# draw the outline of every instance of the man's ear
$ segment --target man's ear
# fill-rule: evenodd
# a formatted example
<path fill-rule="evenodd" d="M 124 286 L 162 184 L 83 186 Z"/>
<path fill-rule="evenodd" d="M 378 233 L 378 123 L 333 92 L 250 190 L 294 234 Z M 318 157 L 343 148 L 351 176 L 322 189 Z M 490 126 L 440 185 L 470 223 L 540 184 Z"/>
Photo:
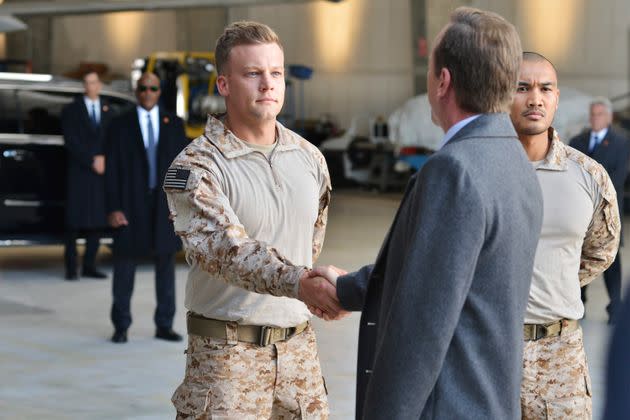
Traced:
<path fill-rule="evenodd" d="M 451 81 L 452 81 L 451 77 L 450 72 L 446 67 L 442 67 L 439 74 L 438 79 L 438 83 L 436 91 L 438 97 L 442 98 L 446 96 L 451 86 Z"/>
<path fill-rule="evenodd" d="M 558 109 L 560 98 L 560 91 L 558 88 L 556 94 L 557 98 L 556 105 L 556 110 Z"/>
<path fill-rule="evenodd" d="M 224 75 L 219 75 L 216 80 L 216 84 L 218 91 L 221 96 L 225 97 L 229 95 L 229 83 L 226 76 Z"/>

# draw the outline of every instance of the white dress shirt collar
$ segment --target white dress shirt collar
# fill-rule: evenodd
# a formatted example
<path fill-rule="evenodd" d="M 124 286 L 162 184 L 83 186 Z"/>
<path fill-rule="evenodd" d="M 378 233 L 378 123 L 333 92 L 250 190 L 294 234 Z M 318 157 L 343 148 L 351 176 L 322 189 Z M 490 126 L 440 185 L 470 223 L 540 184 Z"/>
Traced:
<path fill-rule="evenodd" d="M 84 95 L 83 97 L 84 101 L 88 114 L 89 117 L 92 118 L 92 105 L 94 105 L 94 111 L 96 115 L 95 116 L 97 122 L 100 122 L 101 118 L 100 98 L 98 97 L 94 100 L 93 100 L 88 97 Z"/>
<path fill-rule="evenodd" d="M 466 118 L 458 122 L 449 128 L 444 137 L 440 146 L 440 149 L 449 141 L 465 126 L 480 116 L 482 114 L 476 114 Z"/>
<path fill-rule="evenodd" d="M 149 147 L 148 146 L 147 116 L 149 114 L 152 122 L 154 137 L 157 145 L 159 138 L 159 131 L 160 127 L 159 120 L 159 108 L 156 104 L 150 111 L 148 111 L 140 106 L 136 107 L 138 119 L 142 134 L 145 148 Z"/>
<path fill-rule="evenodd" d="M 606 135 L 608 131 L 608 127 L 603 128 L 603 129 L 596 132 L 595 131 L 591 131 L 591 137 L 593 137 L 593 135 L 597 136 L 598 140 L 598 142 L 601 142 L 602 140 Z"/>

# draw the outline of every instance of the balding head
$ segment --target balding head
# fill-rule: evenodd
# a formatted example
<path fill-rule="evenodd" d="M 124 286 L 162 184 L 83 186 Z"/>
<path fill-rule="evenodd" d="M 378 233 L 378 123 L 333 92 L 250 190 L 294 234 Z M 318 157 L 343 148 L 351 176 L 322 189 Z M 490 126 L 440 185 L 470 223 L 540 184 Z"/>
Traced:
<path fill-rule="evenodd" d="M 554 65 L 551 61 L 541 54 L 536 52 L 530 51 L 524 51 L 523 54 L 523 62 L 536 62 L 534 63 L 546 62 L 550 64 L 556 74 L 556 79 L 557 77 L 557 71 Z"/>

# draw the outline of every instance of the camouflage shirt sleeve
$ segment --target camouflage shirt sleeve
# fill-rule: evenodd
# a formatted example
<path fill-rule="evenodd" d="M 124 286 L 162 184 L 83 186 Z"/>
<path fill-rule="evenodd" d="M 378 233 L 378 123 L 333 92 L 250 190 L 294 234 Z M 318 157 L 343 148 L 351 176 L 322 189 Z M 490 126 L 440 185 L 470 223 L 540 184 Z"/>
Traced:
<path fill-rule="evenodd" d="M 164 188 L 167 195 L 170 213 L 176 234 L 181 238 L 186 252 L 186 257 L 189 264 L 198 264 L 202 269 L 235 286 L 257 293 L 297 298 L 299 280 L 306 267 L 293 265 L 273 248 L 248 236 L 243 226 L 239 221 L 221 187 L 221 182 L 213 172 L 204 168 L 179 166 L 175 169 L 191 171 L 184 189 Z"/>
<path fill-rule="evenodd" d="M 601 196 L 584 239 L 579 272 L 580 287 L 589 283 L 608 268 L 615 259 L 619 247 L 621 225 L 615 189 L 610 178 L 600 164 L 594 170 L 590 171 L 599 187 Z"/>
<path fill-rule="evenodd" d="M 328 211 L 331 195 L 331 183 L 326 161 L 319 151 L 316 151 L 316 161 L 320 170 L 320 193 L 318 213 L 314 228 L 312 247 L 312 263 L 314 266 L 320 254 L 323 246 L 324 239 L 328 216 Z"/>

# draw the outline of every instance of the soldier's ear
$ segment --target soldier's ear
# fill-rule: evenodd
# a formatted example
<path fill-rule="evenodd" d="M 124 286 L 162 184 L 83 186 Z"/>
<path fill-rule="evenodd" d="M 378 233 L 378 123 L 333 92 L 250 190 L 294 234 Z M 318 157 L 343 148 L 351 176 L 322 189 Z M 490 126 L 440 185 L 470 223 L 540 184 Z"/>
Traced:
<path fill-rule="evenodd" d="M 225 97 L 229 95 L 229 83 L 227 77 L 224 75 L 219 75 L 216 80 L 216 84 L 218 91 L 221 96 Z"/>
<path fill-rule="evenodd" d="M 560 96 L 560 91 L 558 88 L 556 91 L 557 100 L 556 101 L 556 108 L 555 106 L 556 110 L 557 110 L 559 106 Z"/>

